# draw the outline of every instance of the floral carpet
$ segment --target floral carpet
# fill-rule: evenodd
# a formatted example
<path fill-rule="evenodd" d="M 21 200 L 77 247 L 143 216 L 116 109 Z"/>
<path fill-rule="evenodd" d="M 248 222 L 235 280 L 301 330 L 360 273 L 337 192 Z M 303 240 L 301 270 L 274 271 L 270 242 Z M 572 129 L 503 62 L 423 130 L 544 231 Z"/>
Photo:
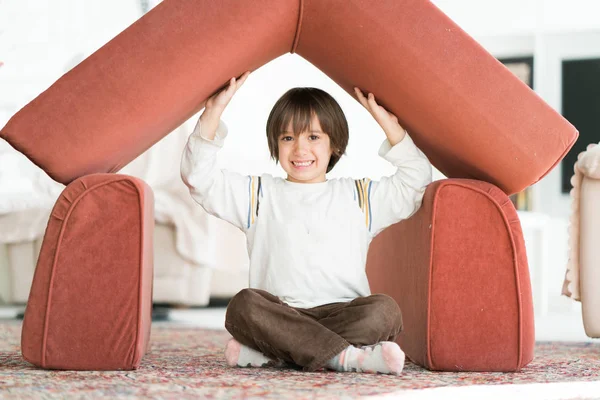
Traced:
<path fill-rule="evenodd" d="M 82 371 L 50 371 L 39 369 L 26 362 L 20 354 L 20 322 L 0 322 L 0 398 L 18 399 L 33 398 L 189 398 L 224 399 L 254 398 L 277 399 L 293 398 L 298 399 L 318 398 L 343 399 L 383 395 L 404 390 L 416 391 L 429 388 L 480 385 L 496 385 L 578 381 L 583 382 L 600 381 L 600 343 L 541 342 L 536 344 L 535 359 L 519 373 L 470 373 L 432 372 L 417 366 L 407 360 L 402 376 L 354 373 L 341 373 L 325 370 L 309 373 L 291 368 L 230 368 L 225 364 L 224 347 L 231 334 L 224 330 L 212 330 L 167 322 L 154 322 L 152 326 L 151 349 L 144 357 L 139 370 L 106 372 Z"/>

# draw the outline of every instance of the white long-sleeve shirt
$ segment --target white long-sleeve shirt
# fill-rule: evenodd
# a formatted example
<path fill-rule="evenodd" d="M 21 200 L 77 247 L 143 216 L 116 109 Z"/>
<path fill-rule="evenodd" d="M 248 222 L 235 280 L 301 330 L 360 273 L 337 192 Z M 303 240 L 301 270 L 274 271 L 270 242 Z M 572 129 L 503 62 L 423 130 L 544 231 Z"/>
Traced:
<path fill-rule="evenodd" d="M 336 302 L 347 302 L 357 297 L 371 295 L 366 273 L 367 252 L 371 240 L 385 228 L 412 215 L 420 206 L 425 189 L 432 179 L 431 164 L 408 135 L 393 147 L 386 138 L 381 146 L 378 154 L 398 168 L 396 174 L 379 180 L 340 178 L 309 184 L 291 182 L 268 174 L 249 176 L 218 168 L 216 159 L 227 135 L 227 127 L 221 119 L 214 140 L 209 140 L 202 135 L 202 125 L 200 120 L 189 138 L 181 161 L 181 176 L 192 196 L 208 213 L 231 223 L 245 233 L 250 264 L 249 287 L 266 290 L 291 306 L 305 308 Z"/>

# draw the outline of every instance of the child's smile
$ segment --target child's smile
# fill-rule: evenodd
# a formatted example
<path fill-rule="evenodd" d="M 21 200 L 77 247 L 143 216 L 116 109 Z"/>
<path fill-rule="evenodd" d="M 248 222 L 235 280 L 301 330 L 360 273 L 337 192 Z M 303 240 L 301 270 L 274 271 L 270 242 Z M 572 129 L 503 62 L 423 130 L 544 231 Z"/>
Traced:
<path fill-rule="evenodd" d="M 303 161 L 305 162 L 299 161 L 292 161 L 292 165 L 293 164 L 295 168 L 300 170 L 305 169 L 311 166 L 314 162 L 314 160 L 309 160 L 311 161 Z"/>
<path fill-rule="evenodd" d="M 314 116 L 312 121 L 310 130 L 297 134 L 293 133 L 291 120 L 286 130 L 279 136 L 279 160 L 282 166 L 288 175 L 287 180 L 292 182 L 303 183 L 316 183 L 326 181 L 326 173 L 332 152 L 331 150 L 329 137 L 326 133 L 322 131 L 318 118 Z"/>

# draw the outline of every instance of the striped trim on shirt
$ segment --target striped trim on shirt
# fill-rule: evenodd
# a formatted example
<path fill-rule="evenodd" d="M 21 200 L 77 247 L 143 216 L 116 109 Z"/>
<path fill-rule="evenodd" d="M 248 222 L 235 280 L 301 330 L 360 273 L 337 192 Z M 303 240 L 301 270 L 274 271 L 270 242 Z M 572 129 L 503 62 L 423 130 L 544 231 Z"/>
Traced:
<path fill-rule="evenodd" d="M 356 200 L 358 196 L 358 204 L 362 211 L 365 215 L 365 224 L 369 231 L 371 230 L 371 223 L 372 217 L 370 200 L 370 196 L 372 183 L 371 179 L 367 178 L 354 180 L 356 188 L 355 195 L 354 199 Z"/>
<path fill-rule="evenodd" d="M 262 184 L 260 176 L 248 176 L 248 192 L 249 196 L 248 209 L 248 213 L 247 228 L 254 224 L 258 214 L 260 202 L 260 198 L 263 197 Z"/>

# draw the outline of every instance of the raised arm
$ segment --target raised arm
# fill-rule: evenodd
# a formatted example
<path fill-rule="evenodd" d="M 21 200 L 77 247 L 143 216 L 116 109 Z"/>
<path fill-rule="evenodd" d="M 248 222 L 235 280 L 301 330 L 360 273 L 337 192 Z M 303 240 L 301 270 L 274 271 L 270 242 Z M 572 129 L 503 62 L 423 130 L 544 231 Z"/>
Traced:
<path fill-rule="evenodd" d="M 398 122 L 397 117 L 375 102 L 375 98 L 371 92 L 367 99 L 359 89 L 355 88 L 359 101 L 371 114 L 383 129 L 387 137 L 379 149 L 379 155 L 397 167 L 396 173 L 392 176 L 384 177 L 379 181 L 373 181 L 367 178 L 361 180 L 358 189 L 362 192 L 361 196 L 365 201 L 364 211 L 368 214 L 369 231 L 375 236 L 386 227 L 409 217 L 419 209 L 426 187 L 432 182 L 432 167 L 425 155 L 416 146 L 406 131 Z"/>
<path fill-rule="evenodd" d="M 205 209 L 208 213 L 231 223 L 243 231 L 249 227 L 248 220 L 251 209 L 251 187 L 255 180 L 253 176 L 247 176 L 223 169 L 218 168 L 217 161 L 217 153 L 223 146 L 227 133 L 227 127 L 221 119 L 222 112 L 237 89 L 242 85 L 249 73 L 245 73 L 237 83 L 233 77 L 227 88 L 208 99 L 205 108 L 188 140 L 182 156 L 181 165 L 181 178 L 188 188 L 193 199 Z"/>

